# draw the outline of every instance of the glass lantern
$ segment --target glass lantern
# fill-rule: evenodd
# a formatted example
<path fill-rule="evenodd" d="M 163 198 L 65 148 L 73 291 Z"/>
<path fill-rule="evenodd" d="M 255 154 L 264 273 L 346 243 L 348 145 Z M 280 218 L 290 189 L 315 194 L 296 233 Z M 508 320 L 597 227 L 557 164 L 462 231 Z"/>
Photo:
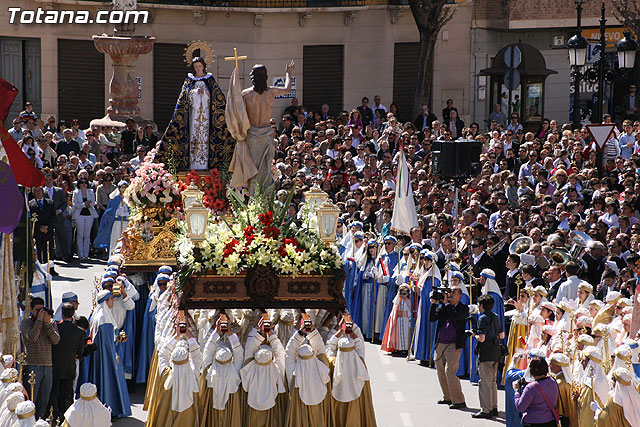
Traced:
<path fill-rule="evenodd" d="M 638 42 L 631 36 L 631 32 L 625 30 L 624 36 L 616 45 L 617 54 L 618 58 L 618 64 L 619 68 L 624 69 L 633 69 L 635 64 L 635 59 L 636 53 L 638 49 Z"/>
<path fill-rule="evenodd" d="M 336 238 L 336 231 L 338 220 L 340 213 L 340 209 L 329 200 L 325 200 L 317 209 L 318 229 L 321 241 L 327 246 L 329 246 L 335 242 Z"/>
<path fill-rule="evenodd" d="M 205 235 L 210 212 L 207 208 L 202 205 L 199 201 L 196 201 L 188 207 L 185 211 L 186 220 L 188 225 L 190 239 L 196 247 L 201 242 L 205 240 Z"/>
<path fill-rule="evenodd" d="M 576 34 L 567 41 L 566 45 L 568 49 L 569 55 L 569 60 L 570 66 L 581 67 L 585 65 L 586 61 L 586 57 L 588 45 L 588 41 L 581 34 Z"/>
<path fill-rule="evenodd" d="M 187 190 L 183 191 L 182 195 L 183 203 L 183 209 L 186 211 L 187 208 L 193 205 L 196 201 L 202 203 L 204 193 L 192 182 L 188 187 Z"/>
<path fill-rule="evenodd" d="M 305 201 L 309 208 L 310 212 L 313 212 L 328 199 L 328 194 L 323 191 L 318 187 L 314 186 L 309 190 L 304 193 Z"/>

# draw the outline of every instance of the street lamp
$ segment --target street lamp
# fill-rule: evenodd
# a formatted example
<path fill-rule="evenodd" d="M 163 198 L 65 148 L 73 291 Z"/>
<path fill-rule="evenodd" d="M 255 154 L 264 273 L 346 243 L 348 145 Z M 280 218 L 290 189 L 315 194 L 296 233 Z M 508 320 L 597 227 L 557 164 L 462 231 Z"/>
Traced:
<path fill-rule="evenodd" d="M 581 128 L 581 112 L 579 104 L 580 95 L 579 86 L 581 74 L 579 69 L 585 65 L 588 42 L 581 34 L 581 22 L 582 6 L 585 0 L 573 0 L 576 6 L 577 18 L 576 33 L 567 41 L 567 45 L 570 65 L 573 69 L 572 73 L 574 80 L 573 119 L 573 129 L 577 129 Z"/>
<path fill-rule="evenodd" d="M 568 49 L 570 66 L 575 67 L 581 67 L 585 65 L 586 61 L 586 57 L 588 45 L 587 39 L 578 33 L 573 36 L 568 40 L 566 45 Z"/>
<path fill-rule="evenodd" d="M 624 69 L 633 69 L 635 64 L 635 59 L 636 53 L 638 49 L 638 42 L 632 38 L 630 31 L 624 31 L 624 37 L 616 44 L 616 48 L 618 57 L 618 64 L 619 68 Z"/>

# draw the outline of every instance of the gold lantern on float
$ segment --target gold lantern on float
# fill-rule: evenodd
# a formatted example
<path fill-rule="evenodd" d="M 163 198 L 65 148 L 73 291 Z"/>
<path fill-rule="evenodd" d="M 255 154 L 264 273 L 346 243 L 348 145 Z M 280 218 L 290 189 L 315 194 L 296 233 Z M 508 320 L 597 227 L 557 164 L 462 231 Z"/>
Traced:
<path fill-rule="evenodd" d="M 321 241 L 327 246 L 329 246 L 335 242 L 336 238 L 336 229 L 340 213 L 340 209 L 329 200 L 325 200 L 316 210 L 318 221 L 318 229 Z"/>
<path fill-rule="evenodd" d="M 207 208 L 203 206 L 201 202 L 196 200 L 195 202 L 185 209 L 185 216 L 188 227 L 190 240 L 197 246 L 201 242 L 205 240 L 205 235 L 210 212 Z"/>

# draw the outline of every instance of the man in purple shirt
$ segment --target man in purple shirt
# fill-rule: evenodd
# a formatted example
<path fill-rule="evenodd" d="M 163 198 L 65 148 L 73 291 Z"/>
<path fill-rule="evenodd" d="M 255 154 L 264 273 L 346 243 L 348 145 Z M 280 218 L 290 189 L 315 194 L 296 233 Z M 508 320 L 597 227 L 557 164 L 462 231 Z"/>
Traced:
<path fill-rule="evenodd" d="M 431 322 L 438 322 L 436 332 L 436 346 L 434 356 L 438 378 L 443 394 L 443 399 L 439 400 L 437 404 L 448 404 L 450 409 L 461 409 L 466 408 L 465 398 L 461 388 L 460 381 L 456 374 L 458 369 L 460 355 L 465 343 L 465 321 L 469 314 L 468 306 L 460 302 L 462 291 L 459 287 L 450 287 L 450 293 L 444 293 L 444 300 L 438 300 L 431 298 L 432 303 L 429 316 Z"/>

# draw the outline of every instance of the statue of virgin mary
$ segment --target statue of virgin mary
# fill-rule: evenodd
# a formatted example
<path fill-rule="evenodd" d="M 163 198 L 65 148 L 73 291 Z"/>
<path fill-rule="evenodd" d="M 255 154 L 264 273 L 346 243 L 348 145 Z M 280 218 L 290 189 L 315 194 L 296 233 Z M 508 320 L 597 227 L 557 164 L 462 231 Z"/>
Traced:
<path fill-rule="evenodd" d="M 215 168 L 221 170 L 227 170 L 233 154 L 235 141 L 227 130 L 225 119 L 226 98 L 212 74 L 207 72 L 205 60 L 199 56 L 192 59 L 193 73 L 189 73 L 182 87 L 173 116 L 163 136 L 159 152 L 159 160 L 165 163 L 172 162 L 177 171 L 188 170 L 210 170 Z"/>

